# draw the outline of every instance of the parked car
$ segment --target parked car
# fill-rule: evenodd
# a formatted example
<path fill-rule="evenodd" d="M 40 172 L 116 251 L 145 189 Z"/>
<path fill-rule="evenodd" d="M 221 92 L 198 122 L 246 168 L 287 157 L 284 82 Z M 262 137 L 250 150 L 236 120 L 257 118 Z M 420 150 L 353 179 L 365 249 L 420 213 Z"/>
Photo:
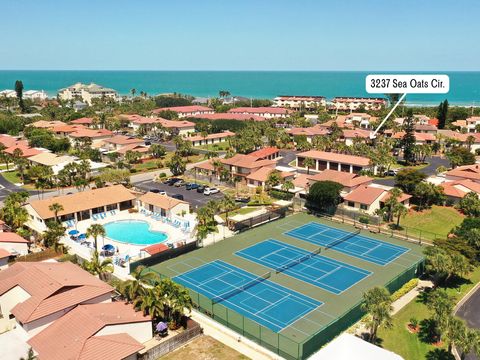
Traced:
<path fill-rule="evenodd" d="M 197 190 L 197 193 L 203 193 L 205 189 L 205 186 L 201 185 L 199 185 L 196 190 Z"/>
<path fill-rule="evenodd" d="M 205 188 L 203 193 L 208 196 L 212 194 L 219 193 L 219 189 L 215 188 L 211 188 L 207 187 L 208 188 Z"/>
<path fill-rule="evenodd" d="M 146 146 L 147 146 L 151 145 L 151 141 L 146 141 L 144 142 Z"/>
<path fill-rule="evenodd" d="M 186 190 L 192 190 L 196 189 L 201 185 L 194 183 L 187 183 L 186 186 Z"/>
<path fill-rule="evenodd" d="M 150 189 L 150 192 L 154 193 L 158 193 L 161 191 L 158 189 Z"/>
<path fill-rule="evenodd" d="M 182 180 L 178 178 L 171 178 L 166 181 L 168 182 L 164 182 L 168 185 L 171 186 L 175 184 L 177 182 Z"/>
<path fill-rule="evenodd" d="M 390 169 L 389 171 L 385 172 L 385 176 L 396 176 L 398 173 L 398 169 Z"/>
<path fill-rule="evenodd" d="M 180 179 L 180 180 L 175 182 L 174 185 L 176 187 L 180 187 L 185 185 L 186 184 L 185 181 Z"/>
<path fill-rule="evenodd" d="M 237 202 L 243 203 L 247 203 L 250 202 L 250 197 L 246 196 L 247 197 L 236 197 L 235 200 Z"/>
<path fill-rule="evenodd" d="M 174 194 L 172 195 L 171 196 L 171 197 L 176 199 L 184 201 L 182 200 L 184 200 L 184 196 L 180 194 Z"/>

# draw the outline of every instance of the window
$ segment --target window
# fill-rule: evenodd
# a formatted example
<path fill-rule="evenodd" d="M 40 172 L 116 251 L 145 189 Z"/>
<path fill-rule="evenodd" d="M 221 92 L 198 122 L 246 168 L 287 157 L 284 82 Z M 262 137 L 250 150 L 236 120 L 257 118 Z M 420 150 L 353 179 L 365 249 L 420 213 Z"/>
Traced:
<path fill-rule="evenodd" d="M 351 201 L 348 201 L 348 206 L 351 207 L 355 207 L 355 203 Z"/>
<path fill-rule="evenodd" d="M 368 210 L 368 209 L 367 205 L 363 204 L 360 204 L 360 209 L 364 210 Z"/>

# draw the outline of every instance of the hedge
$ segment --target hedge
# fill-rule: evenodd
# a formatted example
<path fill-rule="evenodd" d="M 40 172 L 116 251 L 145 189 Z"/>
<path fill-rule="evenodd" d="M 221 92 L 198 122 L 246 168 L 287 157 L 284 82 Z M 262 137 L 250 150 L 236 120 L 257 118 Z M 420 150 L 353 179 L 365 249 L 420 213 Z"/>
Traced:
<path fill-rule="evenodd" d="M 396 301 L 397 300 L 415 288 L 418 284 L 419 280 L 418 278 L 414 278 L 409 281 L 403 285 L 400 289 L 393 293 L 391 296 L 392 301 Z"/>

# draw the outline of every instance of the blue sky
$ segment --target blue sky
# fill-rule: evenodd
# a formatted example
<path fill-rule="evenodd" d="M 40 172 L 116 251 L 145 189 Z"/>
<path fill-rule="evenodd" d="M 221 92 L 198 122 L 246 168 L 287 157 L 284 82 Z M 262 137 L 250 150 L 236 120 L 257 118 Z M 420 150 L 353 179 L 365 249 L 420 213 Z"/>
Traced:
<path fill-rule="evenodd" d="M 475 39 L 480 33 L 480 23 L 477 18 L 480 8 L 480 2 L 473 0 L 404 0 L 400 1 L 388 0 L 316 0 L 243 0 L 239 1 L 221 0 L 84 0 L 80 2 L 67 0 L 20 0 L 1 2 L 0 21 L 0 69 L 77 69 L 180 70 L 461 70 L 480 70 L 480 49 Z"/>

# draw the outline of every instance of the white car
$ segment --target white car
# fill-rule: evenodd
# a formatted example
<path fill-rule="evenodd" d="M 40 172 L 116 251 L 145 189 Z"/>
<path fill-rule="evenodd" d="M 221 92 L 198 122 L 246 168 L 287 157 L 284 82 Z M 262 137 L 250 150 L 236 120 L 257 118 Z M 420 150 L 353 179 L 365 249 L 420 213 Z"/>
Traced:
<path fill-rule="evenodd" d="M 207 196 L 212 194 L 219 193 L 219 189 L 215 188 L 210 188 L 208 187 L 204 189 L 204 195 L 208 195 Z"/>

